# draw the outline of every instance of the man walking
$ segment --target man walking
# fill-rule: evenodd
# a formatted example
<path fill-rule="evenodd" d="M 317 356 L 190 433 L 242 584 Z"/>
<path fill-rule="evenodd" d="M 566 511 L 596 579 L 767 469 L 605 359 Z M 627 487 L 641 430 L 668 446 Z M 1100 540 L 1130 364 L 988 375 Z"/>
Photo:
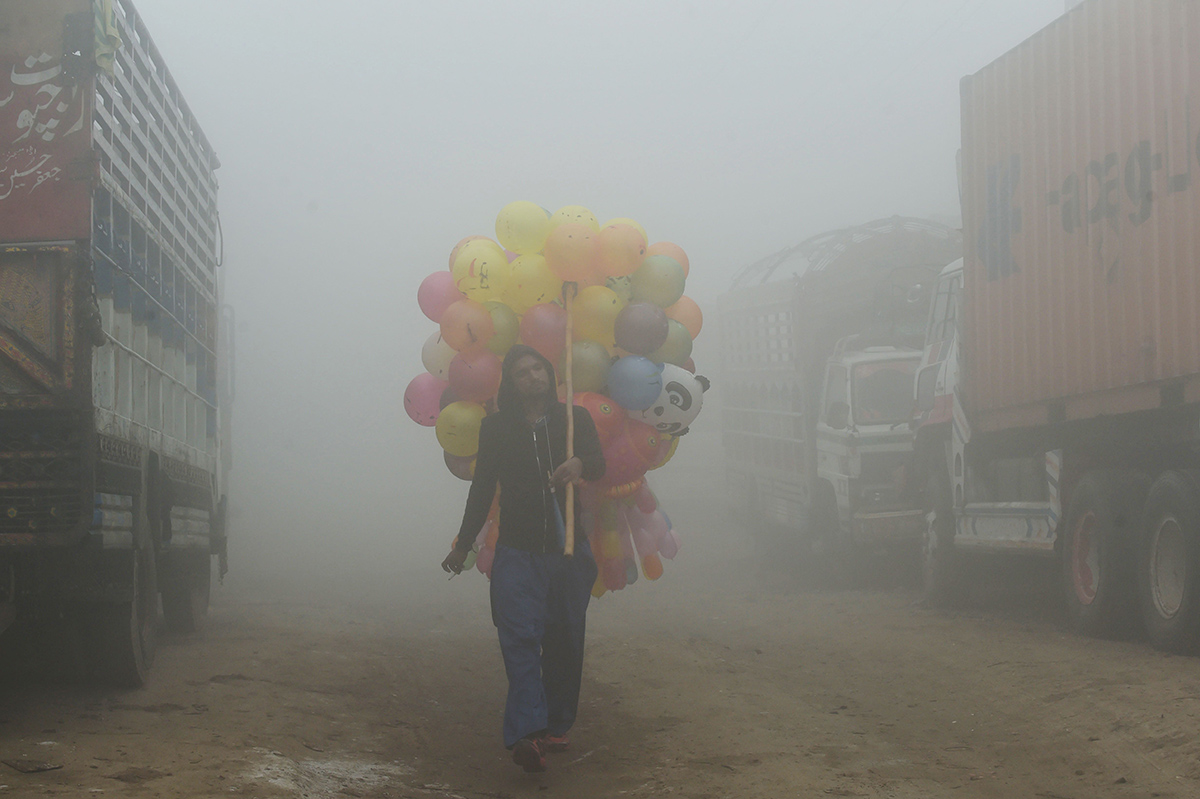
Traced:
<path fill-rule="evenodd" d="M 441 565 L 446 572 L 459 573 L 489 510 L 498 483 L 500 488 L 499 530 L 490 586 L 491 605 L 509 685 L 503 727 L 504 743 L 513 753 L 513 760 L 527 771 L 544 771 L 546 751 L 565 751 L 577 710 L 582 670 L 586 611 L 597 570 L 586 536 L 582 534 L 579 503 L 575 504 L 577 536 L 573 556 L 564 555 L 564 487 L 571 482 L 599 479 L 606 468 L 592 418 L 586 410 L 558 402 L 553 366 L 538 351 L 523 345 L 514 345 L 504 359 L 496 412 L 482 421 L 475 471 L 456 545 Z M 574 457 L 566 459 L 567 412 L 574 413 Z"/>

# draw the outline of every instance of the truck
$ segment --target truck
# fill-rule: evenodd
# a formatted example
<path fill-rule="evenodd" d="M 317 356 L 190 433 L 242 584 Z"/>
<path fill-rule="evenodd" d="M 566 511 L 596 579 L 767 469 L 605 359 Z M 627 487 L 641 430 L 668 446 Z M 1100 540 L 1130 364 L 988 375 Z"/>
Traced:
<path fill-rule="evenodd" d="M 228 431 L 220 400 L 222 317 L 216 170 L 220 163 L 130 0 L 7 0 L 0 9 L 0 631 L 0 647 L 11 646 L 15 632 L 63 624 L 83 641 L 91 677 L 132 687 L 144 683 L 153 659 L 160 595 L 164 621 L 173 628 L 193 630 L 207 611 L 214 555 L 225 569 L 225 509 Z"/>
<path fill-rule="evenodd" d="M 944 266 L 962 254 L 958 229 L 925 219 L 894 217 L 822 234 L 744 267 L 718 305 L 722 347 L 723 446 L 732 504 L 753 528 L 782 531 L 805 551 L 836 567 L 852 563 L 857 554 L 882 547 L 912 551 L 914 559 L 925 528 L 925 514 L 911 478 L 913 390 L 932 284 Z"/>
<path fill-rule="evenodd" d="M 1069 623 L 1085 635 L 1114 635 L 1142 629 L 1154 646 L 1171 651 L 1195 650 L 1200 639 L 1200 186 L 1200 5 L 1182 0 L 1086 0 L 1008 53 L 961 81 L 963 259 L 944 270 L 935 286 L 916 389 L 916 446 L 928 523 L 922 548 L 926 591 L 934 601 L 949 602 L 961 594 L 964 563 L 990 570 L 999 552 L 1055 559 Z"/>

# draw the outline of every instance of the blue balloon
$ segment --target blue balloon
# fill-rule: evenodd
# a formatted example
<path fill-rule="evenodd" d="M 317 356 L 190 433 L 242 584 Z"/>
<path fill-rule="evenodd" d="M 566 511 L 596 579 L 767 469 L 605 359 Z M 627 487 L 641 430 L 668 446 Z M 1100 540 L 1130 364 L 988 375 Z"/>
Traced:
<path fill-rule="evenodd" d="M 633 560 L 628 558 L 625 560 L 626 570 L 626 580 L 627 586 L 637 582 L 639 576 L 637 566 Z"/>
<path fill-rule="evenodd" d="M 612 366 L 608 375 L 608 396 L 626 410 L 641 411 L 650 408 L 656 401 L 662 389 L 662 365 L 642 356 L 631 355 L 620 358 Z"/>

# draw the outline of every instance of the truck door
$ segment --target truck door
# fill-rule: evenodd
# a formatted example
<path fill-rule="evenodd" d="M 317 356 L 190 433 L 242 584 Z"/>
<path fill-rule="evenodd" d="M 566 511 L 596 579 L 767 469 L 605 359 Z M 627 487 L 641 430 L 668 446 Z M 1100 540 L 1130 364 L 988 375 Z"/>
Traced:
<path fill-rule="evenodd" d="M 849 389 L 849 374 L 845 365 L 838 363 L 828 363 L 826 372 L 817 427 L 817 468 L 818 480 L 829 483 L 837 497 L 840 512 L 848 512 L 847 503 L 851 454 L 849 431 L 850 422 Z"/>

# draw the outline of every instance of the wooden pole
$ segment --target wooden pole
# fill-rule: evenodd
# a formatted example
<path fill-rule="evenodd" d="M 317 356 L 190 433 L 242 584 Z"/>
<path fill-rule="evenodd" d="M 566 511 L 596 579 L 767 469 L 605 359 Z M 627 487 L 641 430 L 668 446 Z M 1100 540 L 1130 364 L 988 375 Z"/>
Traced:
<path fill-rule="evenodd" d="M 573 343 L 572 339 L 573 301 L 577 288 L 576 283 L 564 283 L 563 289 L 564 305 L 566 313 L 565 350 L 565 383 L 566 395 L 565 399 L 567 419 L 566 459 L 570 460 L 574 455 L 574 423 L 573 400 Z M 568 483 L 566 487 L 565 504 L 565 532 L 564 555 L 573 557 L 574 543 L 574 483 Z"/>

